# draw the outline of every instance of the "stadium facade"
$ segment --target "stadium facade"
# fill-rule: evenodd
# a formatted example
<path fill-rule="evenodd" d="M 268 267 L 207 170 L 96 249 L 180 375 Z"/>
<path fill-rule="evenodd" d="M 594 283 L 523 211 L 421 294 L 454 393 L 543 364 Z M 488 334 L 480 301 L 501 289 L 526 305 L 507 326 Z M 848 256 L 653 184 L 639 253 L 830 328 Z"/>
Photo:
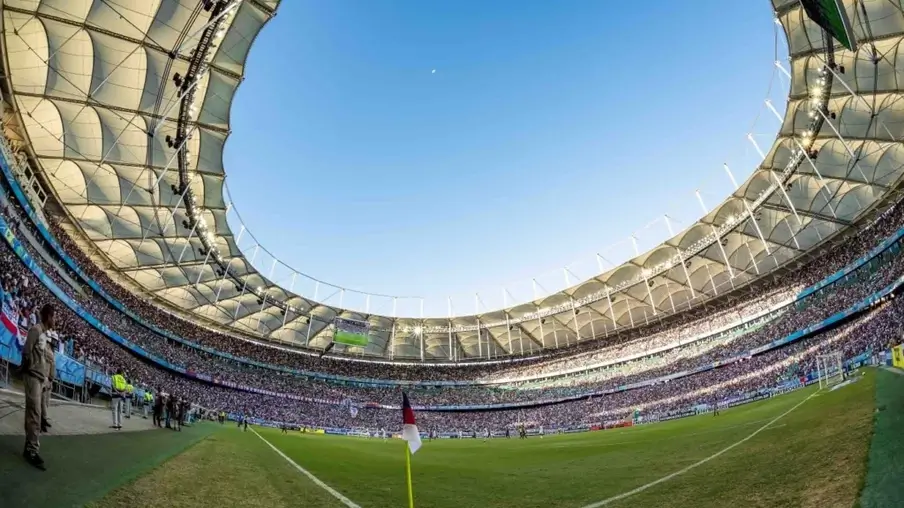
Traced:
<path fill-rule="evenodd" d="M 382 314 L 325 303 L 295 290 L 295 280 L 312 280 L 291 268 L 289 288 L 274 283 L 275 262 L 258 272 L 257 247 L 248 259 L 239 247 L 245 228 L 233 232 L 226 217 L 237 207 L 226 198 L 223 148 L 229 133 L 229 111 L 255 37 L 276 12 L 278 0 L 208 1 L 190 5 L 174 0 L 133 1 L 123 0 L 7 0 L 3 1 L 4 134 L 32 170 L 17 175 L 38 209 L 64 217 L 71 239 L 118 282 L 179 316 L 237 336 L 322 351 L 330 342 L 336 316 L 369 322 L 372 341 L 365 347 L 337 346 L 332 354 L 374 359 L 431 362 L 492 361 L 561 349 L 656 323 L 696 306 L 725 299 L 810 260 L 898 200 L 895 190 L 904 171 L 904 108 L 897 63 L 904 34 L 904 15 L 888 1 L 862 2 L 863 9 L 849 7 L 860 48 L 854 53 L 827 43 L 822 30 L 809 21 L 797 1 L 781 0 L 772 5 L 789 44 L 789 62 L 775 63 L 792 78 L 784 116 L 771 104 L 767 107 L 783 122 L 772 147 L 762 147 L 763 162 L 733 193 L 693 225 L 653 249 L 591 279 L 534 301 L 478 314 L 445 317 L 397 316 L 393 305 Z M 369 295 L 366 301 L 396 301 L 391 295 Z"/>

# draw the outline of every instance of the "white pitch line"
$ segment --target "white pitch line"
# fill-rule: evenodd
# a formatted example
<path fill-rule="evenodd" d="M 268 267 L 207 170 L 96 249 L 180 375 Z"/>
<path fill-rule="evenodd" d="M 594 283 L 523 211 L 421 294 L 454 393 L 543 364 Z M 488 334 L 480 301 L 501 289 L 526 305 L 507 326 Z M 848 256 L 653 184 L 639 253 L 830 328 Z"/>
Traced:
<path fill-rule="evenodd" d="M 649 489 L 659 484 L 670 480 L 702 465 L 716 458 L 742 444 L 748 441 L 766 429 L 795 410 L 817 394 L 818 391 L 810 395 L 802 401 L 756 430 L 752 433 L 739 441 L 730 445 L 714 454 L 680 470 L 646 484 L 634 489 L 600 501 L 586 505 L 581 508 L 598 508 L 629 497 Z"/>
<path fill-rule="evenodd" d="M 276 447 L 253 429 L 253 428 L 249 428 L 252 432 L 291 465 L 318 486 L 325 490 L 342 503 L 349 508 L 361 508 L 360 506 L 349 499 L 342 494 L 325 483 L 308 471 L 302 467 Z"/>
<path fill-rule="evenodd" d="M 893 367 L 883 366 L 882 368 L 887 371 L 898 375 L 904 375 L 904 370 L 901 370 L 903 369 L 897 367 Z"/>
<path fill-rule="evenodd" d="M 682 436 L 695 436 L 721 433 L 725 431 L 745 427 L 749 427 L 770 420 L 768 419 L 760 419 L 748 422 L 720 427 L 713 428 L 708 430 L 682 434 Z M 598 444 L 598 446 L 617 446 L 629 444 L 648 443 L 655 440 L 645 439 L 634 439 L 632 440 L 612 441 Z M 572 442 L 566 443 L 559 443 L 554 446 L 548 448 L 570 448 L 578 446 L 583 446 L 583 444 Z M 778 428 L 782 426 L 777 426 L 773 428 Z"/>

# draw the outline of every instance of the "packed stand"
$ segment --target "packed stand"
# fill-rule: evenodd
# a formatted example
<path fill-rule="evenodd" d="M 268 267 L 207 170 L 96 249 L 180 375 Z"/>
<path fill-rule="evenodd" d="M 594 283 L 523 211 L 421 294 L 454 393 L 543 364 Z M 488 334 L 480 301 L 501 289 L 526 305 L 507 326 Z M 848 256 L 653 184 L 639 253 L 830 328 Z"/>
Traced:
<path fill-rule="evenodd" d="M 527 362 L 435 367 L 412 364 L 392 365 L 353 361 L 332 360 L 328 355 L 322 359 L 286 348 L 267 346 L 214 331 L 177 318 L 129 292 L 110 279 L 72 243 L 68 235 L 51 221 L 51 229 L 66 251 L 91 277 L 128 308 L 157 325 L 165 323 L 168 330 L 181 337 L 234 355 L 278 366 L 361 378 L 407 380 L 456 380 L 480 378 L 489 379 L 509 378 L 515 375 L 523 377 L 553 373 L 560 369 L 592 365 L 625 356 L 626 351 L 649 350 L 663 345 L 674 344 L 757 314 L 770 305 L 786 299 L 804 287 L 841 268 L 867 251 L 891 232 L 901 226 L 902 210 L 897 206 L 871 226 L 858 232 L 842 246 L 803 268 L 776 281 L 769 282 L 757 294 L 769 293 L 770 297 L 755 296 L 751 301 L 740 304 L 726 299 L 715 304 L 700 305 L 669 320 L 625 331 L 605 339 L 605 349 L 600 351 L 601 341 L 586 341 L 563 350 L 545 352 L 544 358 Z M 561 360 L 549 361 L 556 356 L 561 356 Z M 588 348 L 595 351 L 579 354 Z"/>
<path fill-rule="evenodd" d="M 900 258 L 895 257 L 871 273 L 867 280 L 854 283 L 839 283 L 807 299 L 808 304 L 795 307 L 760 329 L 714 345 L 715 341 L 687 345 L 688 351 L 704 353 L 693 356 L 678 354 L 679 360 L 652 369 L 649 362 L 633 362 L 646 367 L 639 371 L 624 368 L 603 370 L 617 375 L 598 375 L 578 384 L 572 383 L 565 392 L 559 386 L 551 390 L 493 389 L 478 387 L 428 391 L 417 394 L 424 404 L 445 405 L 524 401 L 549 396 L 573 395 L 578 390 L 598 389 L 652 378 L 732 356 L 818 321 L 881 288 L 900 272 Z M 392 404 L 398 400 L 398 389 L 358 388 L 352 389 L 292 376 L 274 376 L 274 371 L 253 368 L 167 341 L 123 315 L 92 294 L 82 295 L 68 287 L 51 268 L 46 273 L 63 289 L 95 316 L 122 336 L 190 371 L 216 373 L 219 379 L 257 388 L 335 401 L 353 399 L 356 403 L 373 401 Z M 66 309 L 61 314 L 60 329 L 66 338 L 73 341 L 72 349 L 77 357 L 111 369 L 113 363 L 135 373 L 132 375 L 153 385 L 157 371 L 138 361 Z M 51 300 L 54 296 L 5 248 L 1 266 L 8 292 L 21 301 L 19 313 L 22 319 L 33 320 L 37 303 Z M 328 405 L 318 404 L 319 411 L 330 411 Z M 674 351 L 659 359 L 675 358 Z M 850 280 L 862 278 L 861 271 Z M 706 344 L 714 347 L 702 350 Z"/>
<path fill-rule="evenodd" d="M 494 387 L 476 386 L 435 390 L 415 390 L 425 405 L 468 405 L 507 402 L 523 402 L 574 395 L 618 385 L 629 384 L 726 359 L 801 329 L 853 304 L 885 286 L 901 272 L 901 257 L 896 257 L 874 271 L 868 279 L 854 284 L 838 283 L 807 299 L 808 304 L 792 308 L 751 333 L 731 335 L 728 340 L 718 339 L 696 342 L 646 358 L 588 372 L 581 376 L 570 377 L 551 385 L 534 387 L 517 385 Z M 166 340 L 136 323 L 92 294 L 82 295 L 74 291 L 67 293 L 93 315 L 121 336 L 189 371 L 214 375 L 218 380 L 270 391 L 335 402 L 350 399 L 357 403 L 374 402 L 382 404 L 397 403 L 400 388 L 396 387 L 377 388 L 360 386 L 352 388 L 263 369 L 235 362 Z M 110 340 L 97 333 L 87 334 L 78 330 L 77 351 L 85 351 L 102 360 L 109 356 Z M 35 282 L 33 291 L 45 299 L 52 298 L 48 290 Z M 67 288 L 54 272 L 47 271 L 61 288 Z"/>
<path fill-rule="evenodd" d="M 669 411 L 699 399 L 717 399 L 774 385 L 777 370 L 789 362 L 808 365 L 821 345 L 829 344 L 850 354 L 885 344 L 900 335 L 902 316 L 900 299 L 842 329 L 821 335 L 796 344 L 718 369 L 660 384 L 582 401 L 539 408 L 485 412 L 423 412 L 424 426 L 446 429 L 479 428 L 501 428 L 516 422 L 533 422 L 551 427 L 625 416 L 626 411 L 640 406 L 651 412 Z M 137 382 L 197 403 L 205 407 L 252 415 L 256 417 L 311 426 L 391 428 L 397 424 L 397 411 L 362 408 L 354 418 L 346 405 L 310 403 L 213 386 L 170 373 L 142 362 L 86 324 L 83 320 L 61 305 L 58 329 L 61 336 L 74 342 L 73 349 L 85 358 L 113 369 L 123 368 Z M 809 305 L 798 306 L 768 325 L 783 333 L 808 324 L 881 287 L 900 267 L 899 257 L 873 271 L 868 280 L 839 285 L 813 299 Z M 199 365 L 221 369 L 227 364 L 218 358 L 205 358 L 192 349 L 169 344 L 89 295 L 72 294 L 103 322 L 129 339 L 163 355 L 174 362 L 193 367 Z M 22 319 L 32 320 L 33 308 L 54 298 L 6 247 L 0 259 L 0 271 L 5 292 L 11 295 Z M 352 390 L 333 387 L 335 398 L 344 400 Z M 747 334 L 727 343 L 733 348 L 723 353 L 733 353 Z M 273 379 L 272 373 L 267 372 L 260 379 Z M 417 393 L 416 404 L 424 404 Z M 643 378 L 656 377 L 649 372 Z"/>

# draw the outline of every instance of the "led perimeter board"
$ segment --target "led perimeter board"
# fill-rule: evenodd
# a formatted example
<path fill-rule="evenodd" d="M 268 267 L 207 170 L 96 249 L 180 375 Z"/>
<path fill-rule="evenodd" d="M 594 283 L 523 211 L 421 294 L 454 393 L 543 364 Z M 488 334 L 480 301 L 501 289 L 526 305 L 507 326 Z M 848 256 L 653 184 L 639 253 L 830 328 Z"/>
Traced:
<path fill-rule="evenodd" d="M 334 331 L 333 342 L 337 344 L 343 344 L 348 346 L 363 347 L 369 345 L 369 323 L 361 321 L 347 319 L 338 317 L 334 319 Z"/>

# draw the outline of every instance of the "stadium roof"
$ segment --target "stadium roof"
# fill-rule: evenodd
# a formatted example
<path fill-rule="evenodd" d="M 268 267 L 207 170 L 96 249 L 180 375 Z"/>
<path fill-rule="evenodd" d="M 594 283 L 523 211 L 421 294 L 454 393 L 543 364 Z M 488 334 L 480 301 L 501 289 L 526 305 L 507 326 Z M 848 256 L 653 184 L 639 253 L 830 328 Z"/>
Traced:
<path fill-rule="evenodd" d="M 227 221 L 230 206 L 224 192 L 223 146 L 228 136 L 231 101 L 242 78 L 251 43 L 278 6 L 278 0 L 3 0 L 7 101 L 16 111 L 7 121 L 7 137 L 25 136 L 24 148 L 77 230 L 74 236 L 97 262 L 129 280 L 133 287 L 207 323 L 216 323 L 241 334 L 321 349 L 329 343 L 333 316 L 370 320 L 373 332 L 370 346 L 336 350 L 385 358 L 437 360 L 490 358 L 567 345 L 623 330 L 723 294 L 797 258 L 866 215 L 886 200 L 904 172 L 904 109 L 897 63 L 903 55 L 904 14 L 891 2 L 863 1 L 864 12 L 846 2 L 860 46 L 858 52 L 825 51 L 822 31 L 806 18 L 797 0 L 777 0 L 773 3 L 790 48 L 790 93 L 780 132 L 761 164 L 735 192 L 696 223 L 655 248 L 593 278 L 542 299 L 486 313 L 449 318 L 393 317 L 348 310 L 287 290 L 256 270 L 240 249 Z M 820 72 L 831 58 L 842 68 Z"/>

